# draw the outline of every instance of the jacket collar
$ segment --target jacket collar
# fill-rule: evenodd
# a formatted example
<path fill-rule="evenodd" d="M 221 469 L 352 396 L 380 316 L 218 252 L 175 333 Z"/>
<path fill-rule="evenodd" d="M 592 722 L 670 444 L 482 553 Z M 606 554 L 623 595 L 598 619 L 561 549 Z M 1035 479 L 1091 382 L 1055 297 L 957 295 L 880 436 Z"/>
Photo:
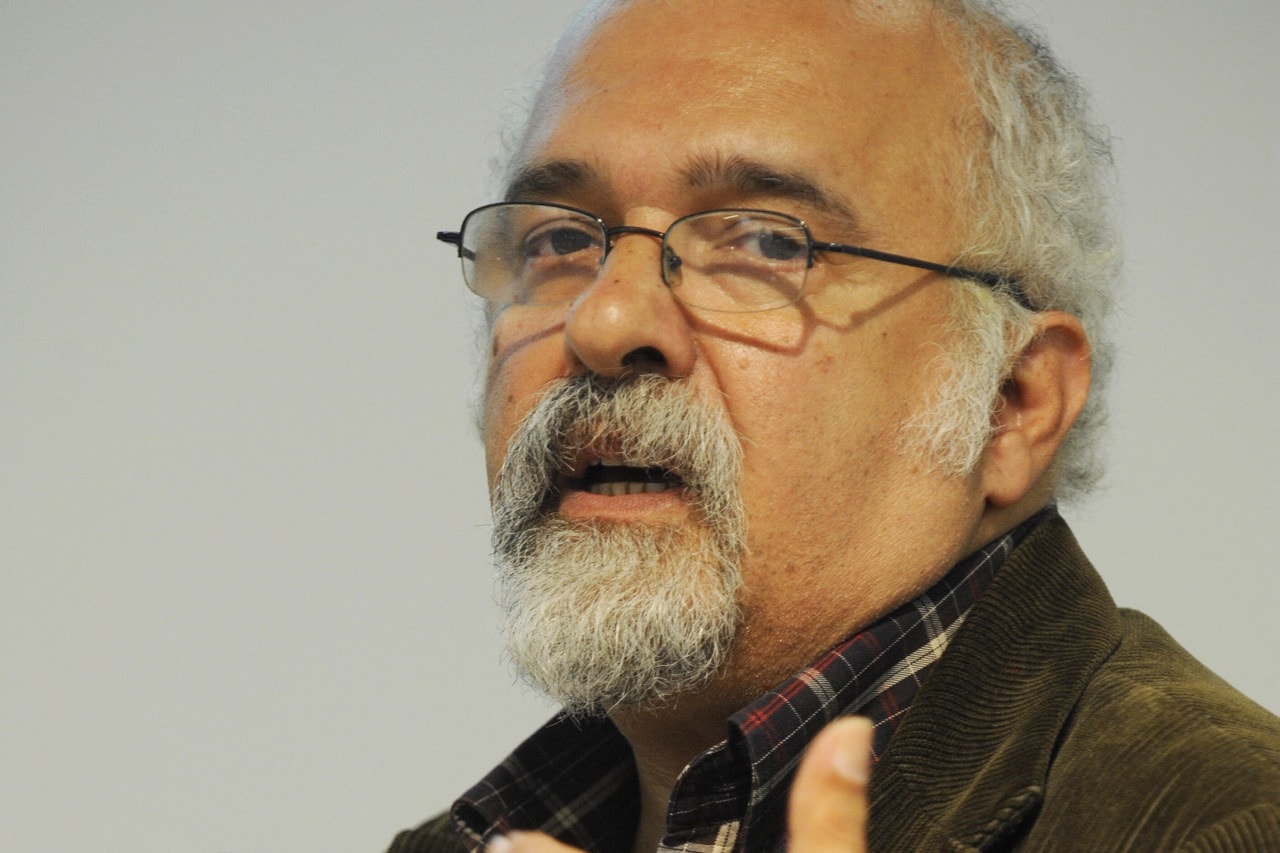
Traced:
<path fill-rule="evenodd" d="M 999 849 L 1022 833 L 1039 808 L 1057 740 L 1092 674 L 1120 641 L 1119 615 L 1114 602 L 1063 520 L 1055 515 L 1041 523 L 1009 558 L 974 607 L 930 678 L 926 681 L 874 773 L 871 788 L 870 850 L 936 849 L 958 851 Z"/>

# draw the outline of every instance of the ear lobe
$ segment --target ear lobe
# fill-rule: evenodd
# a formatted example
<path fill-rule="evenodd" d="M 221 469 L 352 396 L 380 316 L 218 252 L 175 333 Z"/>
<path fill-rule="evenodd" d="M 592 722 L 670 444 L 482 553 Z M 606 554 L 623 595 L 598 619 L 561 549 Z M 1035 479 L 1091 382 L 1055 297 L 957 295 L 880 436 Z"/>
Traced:
<path fill-rule="evenodd" d="M 1033 493 L 1038 500 L 1048 499 L 1052 486 L 1051 468 L 1059 446 L 1084 406 L 1090 386 L 1091 360 L 1088 339 L 1078 319 L 1064 312 L 1052 311 L 1036 315 L 1036 334 L 1015 361 L 1011 375 L 1002 388 L 999 406 L 994 415 L 996 431 L 983 458 L 982 484 L 987 503 L 1000 509 L 1011 505 Z"/>

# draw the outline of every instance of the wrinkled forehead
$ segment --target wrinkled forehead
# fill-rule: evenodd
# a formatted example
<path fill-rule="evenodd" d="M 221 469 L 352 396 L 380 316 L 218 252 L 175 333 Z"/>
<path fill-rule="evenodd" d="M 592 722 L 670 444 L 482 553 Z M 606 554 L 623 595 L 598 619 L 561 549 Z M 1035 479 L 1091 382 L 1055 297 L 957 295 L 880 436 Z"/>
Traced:
<path fill-rule="evenodd" d="M 780 95 L 802 87 L 816 110 L 826 110 L 853 93 L 864 102 L 887 102 L 914 91 L 916 97 L 954 77 L 950 49 L 942 44 L 945 26 L 933 0 L 732 0 L 597 0 L 583 9 L 558 41 L 509 166 L 508 177 L 523 167 L 550 135 L 558 119 L 569 109 L 593 105 L 593 99 L 616 95 L 662 80 L 665 110 L 691 109 L 700 90 L 714 87 L 723 103 L 737 96 L 756 98 L 758 108 L 769 108 L 759 97 L 772 86 Z"/>

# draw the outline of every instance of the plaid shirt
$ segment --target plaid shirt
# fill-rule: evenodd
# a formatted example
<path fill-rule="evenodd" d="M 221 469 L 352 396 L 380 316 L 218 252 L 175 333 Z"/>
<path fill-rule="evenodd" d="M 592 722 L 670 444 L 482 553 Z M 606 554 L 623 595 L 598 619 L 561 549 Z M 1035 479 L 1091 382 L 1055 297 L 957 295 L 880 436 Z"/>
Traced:
<path fill-rule="evenodd" d="M 791 780 L 807 744 L 828 723 L 842 715 L 861 714 L 874 722 L 873 756 L 878 761 L 919 688 L 978 597 L 1005 558 L 1037 523 L 1055 512 L 1051 507 L 961 561 L 927 592 L 823 654 L 808 667 L 732 716 L 727 722 L 727 739 L 693 759 L 678 779 L 668 806 L 666 834 L 659 850 L 695 853 L 785 849 L 785 809 Z M 464 841 L 474 848 L 491 835 L 517 829 L 538 829 L 589 851 L 630 851 L 639 812 L 639 790 L 632 753 L 625 739 L 606 717 L 575 721 L 560 714 L 538 731 L 452 806 L 453 821 Z"/>

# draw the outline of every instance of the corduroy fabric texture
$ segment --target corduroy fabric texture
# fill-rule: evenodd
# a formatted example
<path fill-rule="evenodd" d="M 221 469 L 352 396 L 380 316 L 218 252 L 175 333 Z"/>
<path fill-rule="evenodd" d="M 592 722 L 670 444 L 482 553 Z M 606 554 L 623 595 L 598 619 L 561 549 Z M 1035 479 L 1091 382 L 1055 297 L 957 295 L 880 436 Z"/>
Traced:
<path fill-rule="evenodd" d="M 872 776 L 869 849 L 876 851 L 1227 851 L 1280 851 L 1280 720 L 1239 694 L 1192 658 L 1145 615 L 1118 610 L 1062 520 L 1054 518 L 1036 529 L 998 572 L 916 698 Z M 464 850 L 444 816 L 397 836 L 390 853 Z"/>

